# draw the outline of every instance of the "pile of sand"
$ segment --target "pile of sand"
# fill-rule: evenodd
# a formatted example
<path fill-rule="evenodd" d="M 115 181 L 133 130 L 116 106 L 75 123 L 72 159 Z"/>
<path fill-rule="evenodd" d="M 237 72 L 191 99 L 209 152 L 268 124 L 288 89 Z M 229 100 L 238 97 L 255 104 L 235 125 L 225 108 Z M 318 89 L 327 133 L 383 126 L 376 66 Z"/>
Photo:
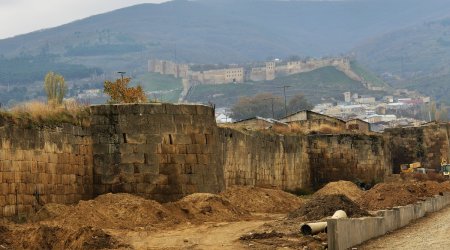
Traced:
<path fill-rule="evenodd" d="M 301 217 L 308 221 L 319 220 L 331 216 L 338 210 L 344 210 L 347 214 L 348 217 L 358 217 L 369 216 L 368 212 L 360 208 L 360 206 L 354 202 L 344 195 L 337 194 L 339 195 L 332 195 L 316 196 L 306 202 L 298 209 L 288 214 L 288 218 L 294 219 L 300 217 Z"/>
<path fill-rule="evenodd" d="M 176 202 L 164 204 L 164 206 L 167 210 L 172 212 L 177 217 L 182 217 L 194 223 L 199 223 L 207 221 L 232 221 L 245 219 L 249 218 L 250 214 L 247 210 L 234 205 L 228 200 L 218 195 L 206 193 L 196 193 L 187 196 Z"/>
<path fill-rule="evenodd" d="M 326 185 L 315 193 L 314 196 L 320 196 L 338 194 L 344 195 L 346 196 L 353 201 L 355 201 L 359 199 L 364 193 L 357 185 L 352 182 L 348 181 L 339 181 L 335 182 L 331 182 Z"/>
<path fill-rule="evenodd" d="M 366 192 L 364 196 L 357 200 L 358 205 L 359 204 L 364 208 L 370 210 L 376 210 L 389 208 L 411 204 L 430 196 L 437 195 L 443 192 L 448 192 L 450 189 L 450 184 L 446 184 L 446 182 L 440 183 L 433 181 L 425 181 L 423 182 L 411 181 L 406 182 L 388 183 L 380 183 L 370 190 Z"/>
<path fill-rule="evenodd" d="M 39 217 L 44 218 L 47 213 L 49 218 L 54 218 L 50 221 L 59 225 L 63 225 L 73 227 L 80 227 L 89 226 L 107 229 L 133 229 L 137 227 L 144 227 L 149 228 L 161 225 L 179 224 L 181 219 L 175 217 L 159 203 L 155 201 L 128 194 L 106 194 L 98 197 L 93 200 L 85 201 L 80 201 L 76 206 L 70 206 L 58 205 L 50 204 L 43 207 L 38 213 Z"/>
<path fill-rule="evenodd" d="M 225 191 L 219 194 L 229 200 L 232 204 L 247 210 L 251 212 L 262 213 L 286 213 L 292 211 L 296 209 L 303 203 L 302 199 L 292 194 L 279 190 L 259 188 L 255 187 L 237 186 L 231 186 Z"/>

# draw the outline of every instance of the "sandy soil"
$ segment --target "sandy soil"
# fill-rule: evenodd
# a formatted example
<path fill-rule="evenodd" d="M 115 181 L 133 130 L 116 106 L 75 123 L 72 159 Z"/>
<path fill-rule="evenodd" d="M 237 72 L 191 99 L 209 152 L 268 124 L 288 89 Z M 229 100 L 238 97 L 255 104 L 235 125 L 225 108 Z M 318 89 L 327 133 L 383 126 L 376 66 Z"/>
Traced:
<path fill-rule="evenodd" d="M 263 220 L 256 220 L 254 221 L 226 222 L 214 223 L 206 223 L 199 225 L 186 226 L 175 229 L 156 232 L 153 233 L 144 231 L 142 232 L 130 232 L 124 237 L 119 233 L 118 237 L 121 236 L 124 241 L 136 249 L 244 249 L 246 245 L 239 241 L 239 237 L 243 234 L 247 233 L 269 221 Z M 116 235 L 113 231 L 112 235 Z"/>
<path fill-rule="evenodd" d="M 431 214 L 404 228 L 393 232 L 387 235 L 370 241 L 357 248 L 358 249 L 406 249 L 404 250 L 414 249 L 418 250 L 425 249 L 429 250 L 450 249 L 450 206 L 440 211 L 432 214 Z"/>

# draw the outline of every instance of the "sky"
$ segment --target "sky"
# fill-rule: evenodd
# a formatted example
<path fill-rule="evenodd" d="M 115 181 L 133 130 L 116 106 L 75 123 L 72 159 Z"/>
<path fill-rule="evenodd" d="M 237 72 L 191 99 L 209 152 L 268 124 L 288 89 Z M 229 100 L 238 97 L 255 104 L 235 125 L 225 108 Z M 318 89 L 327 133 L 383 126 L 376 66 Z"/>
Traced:
<path fill-rule="evenodd" d="M 6 38 L 42 29 L 54 27 L 73 21 L 94 15 L 129 6 L 142 3 L 160 3 L 168 0 L 0 0 L 0 39 Z"/>

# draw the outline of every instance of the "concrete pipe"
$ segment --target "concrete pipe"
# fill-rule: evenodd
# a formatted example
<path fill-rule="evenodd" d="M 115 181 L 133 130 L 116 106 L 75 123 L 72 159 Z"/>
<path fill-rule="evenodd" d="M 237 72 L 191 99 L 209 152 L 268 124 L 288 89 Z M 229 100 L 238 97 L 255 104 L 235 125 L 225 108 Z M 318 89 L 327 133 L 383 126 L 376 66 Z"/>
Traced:
<path fill-rule="evenodd" d="M 347 218 L 347 215 L 345 211 L 341 210 L 337 210 L 333 215 L 331 218 L 334 219 Z"/>
<path fill-rule="evenodd" d="M 313 235 L 321 232 L 325 232 L 327 227 L 327 222 L 317 222 L 315 223 L 311 223 L 303 224 L 300 229 L 302 234 L 305 235 Z"/>
<path fill-rule="evenodd" d="M 327 222 L 317 222 L 315 223 L 307 223 L 302 225 L 300 229 L 301 233 L 304 235 L 313 235 L 322 232 L 326 232 L 327 230 Z M 333 215 L 331 218 L 334 219 L 347 218 L 347 215 L 345 211 L 341 210 L 337 210 Z"/>

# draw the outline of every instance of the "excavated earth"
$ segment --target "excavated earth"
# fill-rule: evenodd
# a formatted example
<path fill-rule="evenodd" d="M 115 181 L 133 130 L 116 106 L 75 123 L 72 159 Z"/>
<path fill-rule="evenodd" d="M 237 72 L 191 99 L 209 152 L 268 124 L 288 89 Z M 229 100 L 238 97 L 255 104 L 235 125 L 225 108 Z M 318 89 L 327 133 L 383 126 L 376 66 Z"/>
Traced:
<path fill-rule="evenodd" d="M 47 204 L 24 223 L 15 223 L 10 220 L 0 220 L 0 249 L 248 249 L 305 249 L 324 249 L 326 245 L 326 234 L 311 236 L 303 236 L 299 234 L 299 226 L 306 221 L 316 221 L 332 215 L 337 209 L 343 209 L 351 217 L 368 216 L 368 210 L 381 209 L 411 203 L 439 193 L 450 191 L 450 182 L 418 181 L 405 181 L 389 183 L 381 183 L 368 191 L 362 191 L 354 183 L 339 181 L 327 185 L 311 197 L 300 197 L 278 190 L 249 187 L 232 187 L 219 195 L 199 193 L 190 195 L 176 202 L 162 204 L 155 201 L 128 194 L 108 194 L 72 205 Z"/>

